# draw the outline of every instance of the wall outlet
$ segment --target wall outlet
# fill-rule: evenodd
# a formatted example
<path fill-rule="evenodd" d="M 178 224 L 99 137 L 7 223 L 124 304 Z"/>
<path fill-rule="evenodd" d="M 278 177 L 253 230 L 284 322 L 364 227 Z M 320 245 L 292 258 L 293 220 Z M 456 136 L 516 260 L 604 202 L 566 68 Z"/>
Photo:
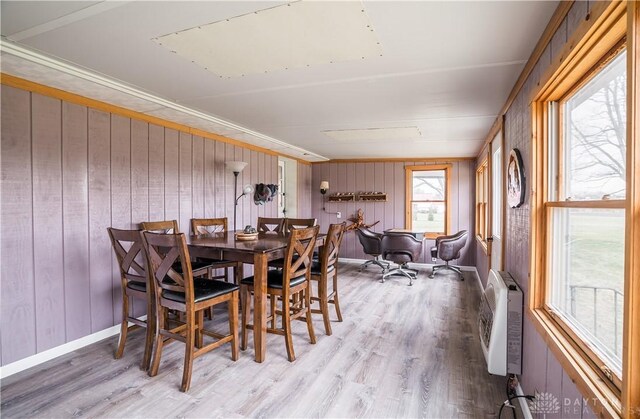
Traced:
<path fill-rule="evenodd" d="M 336 212 L 336 216 L 339 220 L 342 216 L 341 212 Z"/>

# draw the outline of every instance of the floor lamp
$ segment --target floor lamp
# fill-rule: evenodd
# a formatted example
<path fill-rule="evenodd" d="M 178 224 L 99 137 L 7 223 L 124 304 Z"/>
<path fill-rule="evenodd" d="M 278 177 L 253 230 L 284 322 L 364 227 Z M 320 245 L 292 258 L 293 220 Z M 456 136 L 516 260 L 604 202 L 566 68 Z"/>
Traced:
<path fill-rule="evenodd" d="M 240 161 L 228 161 L 225 163 L 227 168 L 233 172 L 234 176 L 234 197 L 237 190 L 238 174 L 246 167 L 248 163 Z M 243 192 L 235 199 L 234 208 L 234 231 L 238 230 L 237 229 L 237 210 L 238 202 L 240 198 L 253 192 L 253 187 L 249 184 L 243 188 Z"/>

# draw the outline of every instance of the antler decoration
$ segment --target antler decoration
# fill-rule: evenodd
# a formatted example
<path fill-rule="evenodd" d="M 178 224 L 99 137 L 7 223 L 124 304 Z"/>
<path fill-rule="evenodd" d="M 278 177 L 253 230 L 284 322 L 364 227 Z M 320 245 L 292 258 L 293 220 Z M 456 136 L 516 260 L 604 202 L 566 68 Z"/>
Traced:
<path fill-rule="evenodd" d="M 360 227 L 369 228 L 379 223 L 381 221 L 377 221 L 371 224 L 365 224 L 364 221 L 364 215 L 362 209 L 358 209 L 356 214 L 350 218 L 348 220 L 352 222 L 352 224 L 346 227 L 346 231 L 354 230 Z"/>

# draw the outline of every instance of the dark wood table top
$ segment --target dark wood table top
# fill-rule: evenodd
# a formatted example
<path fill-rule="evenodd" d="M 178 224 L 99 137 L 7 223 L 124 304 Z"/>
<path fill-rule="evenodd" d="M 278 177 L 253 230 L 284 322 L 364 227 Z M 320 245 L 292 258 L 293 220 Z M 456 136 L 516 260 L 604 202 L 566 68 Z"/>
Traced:
<path fill-rule="evenodd" d="M 288 238 L 282 235 L 271 233 L 259 233 L 258 238 L 254 240 L 236 240 L 233 232 L 217 233 L 207 236 L 190 236 L 186 237 L 187 245 L 192 246 L 201 247 L 224 250 L 231 250 L 250 253 L 266 253 L 271 251 L 275 251 L 286 248 L 288 242 Z"/>
<path fill-rule="evenodd" d="M 186 236 L 186 240 L 192 254 L 196 256 L 206 256 L 207 252 L 211 256 L 235 260 L 247 263 L 251 263 L 253 255 L 260 254 L 267 254 L 268 261 L 274 258 L 282 257 L 289 241 L 287 236 L 275 233 L 259 233 L 258 238 L 254 240 L 236 240 L 234 232 L 228 232 L 226 233 L 217 233 L 207 236 Z M 316 242 L 316 248 L 323 245 L 326 234 L 318 234 Z M 219 256 L 213 255 L 214 252 L 220 252 Z"/>

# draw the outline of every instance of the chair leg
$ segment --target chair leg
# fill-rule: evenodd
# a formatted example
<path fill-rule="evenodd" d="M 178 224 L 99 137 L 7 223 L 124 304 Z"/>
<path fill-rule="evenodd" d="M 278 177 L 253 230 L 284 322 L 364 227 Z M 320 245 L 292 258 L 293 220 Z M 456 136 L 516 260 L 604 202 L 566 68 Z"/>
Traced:
<path fill-rule="evenodd" d="M 316 339 L 313 326 L 311 308 L 311 301 L 310 297 L 309 288 L 305 292 L 305 308 L 306 312 L 305 316 L 308 329 L 310 337 L 310 344 L 316 344 Z M 328 320 L 328 307 L 326 307 L 327 318 Z M 329 336 L 331 331 L 329 324 Z M 324 300 L 326 304 L 326 294 Z M 325 321 L 325 327 L 327 324 Z"/>
<path fill-rule="evenodd" d="M 238 331 L 237 327 L 238 313 L 238 292 L 234 292 L 232 295 L 232 299 L 228 302 L 228 308 L 229 324 L 230 332 L 233 337 L 231 342 L 232 346 L 232 360 L 235 361 L 238 359 Z"/>
<path fill-rule="evenodd" d="M 141 368 L 144 371 L 148 371 L 150 367 L 152 354 L 153 351 L 154 335 L 156 331 L 156 327 L 157 319 L 151 302 L 151 298 L 147 297 L 147 314 L 145 340 L 145 346 Z"/>
<path fill-rule="evenodd" d="M 243 265 L 242 263 L 238 263 L 233 269 L 234 269 L 235 284 L 239 286 L 240 282 L 243 278 Z"/>
<path fill-rule="evenodd" d="M 121 327 L 118 346 L 115 355 L 115 359 L 121 358 L 124 352 L 124 349 L 127 337 L 128 329 L 129 304 L 129 299 L 125 292 L 123 292 L 122 311 L 122 318 Z"/>
<path fill-rule="evenodd" d="M 339 323 L 343 321 L 339 304 L 338 286 L 337 275 L 335 275 L 333 281 L 333 290 L 334 294 L 333 299 L 333 303 L 335 307 Z"/>
<path fill-rule="evenodd" d="M 247 327 L 249 318 L 250 304 L 251 304 L 250 300 L 251 298 L 248 286 L 241 286 L 242 300 L 242 307 L 241 342 L 241 350 L 246 350 L 247 346 Z"/>
<path fill-rule="evenodd" d="M 322 278 L 318 283 L 318 289 L 320 308 L 323 318 L 326 336 L 331 336 L 332 332 L 329 315 L 328 299 L 327 292 L 327 285 L 326 278 Z M 310 301 L 310 287 L 307 291 Z M 309 302 L 308 307 L 310 310 L 310 304 Z"/>
<path fill-rule="evenodd" d="M 282 308 L 282 323 L 284 332 L 285 342 L 287 352 L 288 356 L 288 360 L 291 362 L 295 361 L 295 355 L 293 347 L 291 329 L 290 308 L 289 304 L 290 304 L 289 298 L 284 298 L 284 295 L 281 300 Z"/>
<path fill-rule="evenodd" d="M 461 281 L 464 281 L 464 277 L 462 272 L 460 268 L 456 266 L 452 265 L 451 266 L 447 260 L 446 264 L 442 265 L 437 265 L 433 266 L 431 274 L 429 276 L 430 278 L 434 278 L 435 274 L 438 270 L 451 270 L 457 273 L 458 273 L 459 277 Z"/>
<path fill-rule="evenodd" d="M 195 313 L 187 313 L 187 324 L 185 342 L 185 354 L 183 375 L 181 387 L 180 391 L 184 392 L 188 391 L 191 383 L 191 379 L 193 362 L 195 331 Z"/>
<path fill-rule="evenodd" d="M 387 277 L 395 275 L 399 275 L 407 277 L 410 281 L 408 286 L 412 286 L 412 281 L 417 278 L 417 270 L 409 269 L 406 264 L 404 264 L 384 274 L 383 275 L 382 283 Z"/>
<path fill-rule="evenodd" d="M 162 352 L 164 343 L 164 341 L 160 331 L 165 329 L 166 322 L 167 317 L 166 308 L 162 307 L 159 307 L 160 312 L 158 314 L 158 323 L 156 327 L 155 338 L 155 350 L 152 363 L 148 373 L 148 375 L 152 377 L 157 375 Z"/>
<path fill-rule="evenodd" d="M 196 317 L 196 327 L 195 338 L 195 344 L 197 348 L 203 348 L 203 340 L 204 336 L 203 332 L 204 326 L 204 310 L 200 310 L 195 313 Z"/>
<path fill-rule="evenodd" d="M 459 277 L 461 281 L 464 281 L 464 277 L 462 272 L 461 269 L 455 266 L 449 266 L 449 270 L 450 269 L 455 272 L 458 273 Z"/>
<path fill-rule="evenodd" d="M 208 320 L 212 320 L 213 318 L 213 307 L 211 306 L 206 309 L 207 317 Z"/>
<path fill-rule="evenodd" d="M 374 264 L 382 268 L 383 272 L 389 268 L 390 264 L 386 262 L 381 261 L 378 257 L 373 258 L 375 259 L 370 259 L 366 261 L 360 266 L 359 270 L 360 272 L 364 269 L 370 264 Z"/>
<path fill-rule="evenodd" d="M 271 328 L 274 329 L 276 328 L 276 310 L 277 296 L 275 295 L 269 295 L 270 305 L 270 312 L 272 317 L 271 324 Z"/>

